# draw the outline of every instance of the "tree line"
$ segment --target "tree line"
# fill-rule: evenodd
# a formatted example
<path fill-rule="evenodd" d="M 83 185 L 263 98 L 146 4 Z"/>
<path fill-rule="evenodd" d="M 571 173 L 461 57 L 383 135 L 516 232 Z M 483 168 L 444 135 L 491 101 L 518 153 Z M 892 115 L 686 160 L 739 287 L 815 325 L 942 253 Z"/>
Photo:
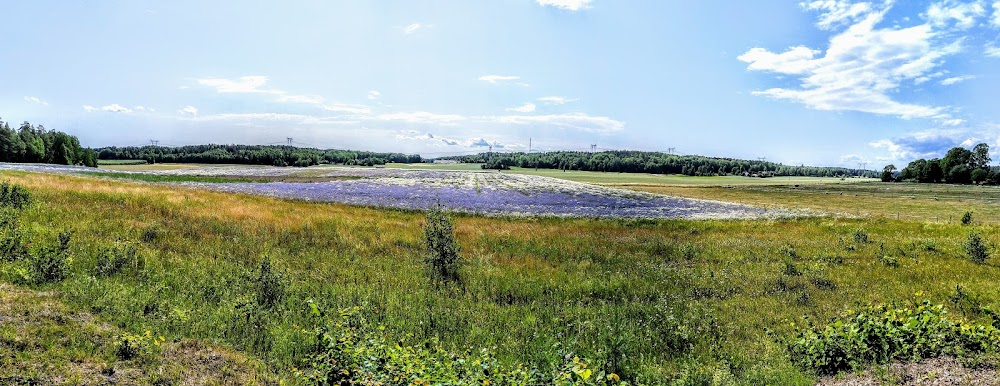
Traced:
<path fill-rule="evenodd" d="M 241 164 L 284 166 L 308 166 L 320 164 L 338 164 L 371 166 L 389 163 L 418 163 L 424 160 L 418 155 L 345 150 L 328 150 L 309 148 L 303 148 L 281 145 L 229 145 L 210 144 L 174 147 L 149 146 L 107 147 L 97 149 L 99 160 L 145 160 L 150 163 L 166 162 L 171 163 Z"/>
<path fill-rule="evenodd" d="M 795 176 L 828 177 L 858 176 L 877 177 L 876 172 L 836 167 L 794 166 L 760 160 L 748 160 L 690 155 L 677 155 L 657 152 L 629 151 L 580 152 L 570 151 L 558 151 L 541 153 L 482 153 L 473 155 L 446 157 L 440 158 L 470 163 L 482 163 L 484 169 L 503 169 L 511 167 L 610 172 L 669 174 L 681 174 L 691 176 L 745 175 L 750 176 Z"/>
<path fill-rule="evenodd" d="M 8 122 L 4 122 L 0 118 L 0 162 L 31 163 L 43 163 L 97 167 L 97 155 L 93 150 L 81 147 L 78 138 L 59 131 L 46 130 L 42 125 L 35 126 L 27 122 L 22 123 L 17 130 L 12 129 Z"/>
<path fill-rule="evenodd" d="M 949 150 L 943 158 L 925 159 L 918 159 L 909 163 L 905 168 L 897 172 L 896 167 L 890 164 L 883 168 L 882 181 L 908 181 L 924 183 L 981 184 L 988 184 L 995 185 L 1000 184 L 1000 170 L 989 165 L 991 158 L 989 154 L 989 146 L 985 143 L 979 143 L 971 150 L 960 147 L 955 147 Z"/>

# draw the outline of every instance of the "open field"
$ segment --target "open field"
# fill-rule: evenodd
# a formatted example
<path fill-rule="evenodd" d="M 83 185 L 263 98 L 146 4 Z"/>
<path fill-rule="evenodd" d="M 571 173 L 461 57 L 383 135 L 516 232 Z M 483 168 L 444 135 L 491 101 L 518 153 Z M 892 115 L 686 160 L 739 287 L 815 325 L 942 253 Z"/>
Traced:
<path fill-rule="evenodd" d="M 456 231 L 464 260 L 461 288 L 435 288 L 423 270 L 422 213 L 304 202 L 78 176 L 3 171 L 0 178 L 28 187 L 38 203 L 24 217 L 29 239 L 41 246 L 65 228 L 73 231 L 69 277 L 55 284 L 30 285 L 23 282 L 24 262 L 0 261 L 0 280 L 53 294 L 70 308 L 88 311 L 99 321 L 136 335 L 148 330 L 174 345 L 186 342 L 232 350 L 270 365 L 260 377 L 292 378 L 315 342 L 309 303 L 336 316 L 336 310 L 359 307 L 359 316 L 405 346 L 430 344 L 455 353 L 487 349 L 501 367 L 521 365 L 544 369 L 556 367 L 568 352 L 637 384 L 709 384 L 713 378 L 724 384 L 809 385 L 817 375 L 790 362 L 785 345 L 803 316 L 821 322 L 864 304 L 914 301 L 916 294 L 951 307 L 957 317 L 983 321 L 982 314 L 966 313 L 949 301 L 958 285 L 989 307 L 1000 307 L 1000 293 L 994 283 L 999 267 L 991 260 L 982 266 L 963 258 L 962 245 L 970 228 L 953 223 L 877 218 L 818 218 L 775 220 L 618 220 L 458 217 Z M 249 315 L 246 308 L 265 257 L 277 268 L 285 294 L 273 308 Z M 121 243 L 135 245 L 144 262 L 141 269 L 103 277 L 93 272 L 101 248 Z M 972 187 L 953 187 L 936 200 L 912 200 L 913 211 L 935 216 L 962 215 L 968 197 L 983 194 Z M 825 200 L 787 190 L 746 192 L 738 201 L 774 199 L 792 207 Z M 104 348 L 77 354 L 102 366 L 125 366 Z M 154 368 L 175 359 L 165 350 L 137 368 Z M 861 193 L 849 199 L 860 205 L 884 205 L 887 200 Z M 1000 234 L 995 227 L 976 227 L 990 244 L 1000 242 Z M 721 197 L 722 192 L 745 192 L 740 189 L 686 188 Z M 864 192 L 867 184 L 835 185 Z M 40 358 L 57 353 L 42 350 Z"/>

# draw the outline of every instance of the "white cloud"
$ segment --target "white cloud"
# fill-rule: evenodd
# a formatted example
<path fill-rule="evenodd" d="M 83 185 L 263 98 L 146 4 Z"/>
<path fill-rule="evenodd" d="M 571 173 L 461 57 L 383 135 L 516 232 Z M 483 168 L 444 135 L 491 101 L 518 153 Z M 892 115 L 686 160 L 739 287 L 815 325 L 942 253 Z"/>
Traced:
<path fill-rule="evenodd" d="M 524 105 L 505 109 L 508 111 L 526 113 L 530 112 L 534 112 L 536 109 L 536 105 L 532 103 L 525 103 Z"/>
<path fill-rule="evenodd" d="M 928 9 L 924 16 L 932 25 L 940 27 L 948 25 L 950 21 L 954 20 L 956 27 L 963 29 L 967 29 L 975 26 L 977 18 L 985 15 L 985 9 L 981 1 L 977 1 L 969 3 L 961 3 L 955 0 L 945 0 L 940 2 L 932 4 Z"/>
<path fill-rule="evenodd" d="M 996 1 L 992 4 L 993 12 L 994 12 L 992 17 L 991 22 L 993 26 L 1000 27 L 1000 1 Z"/>
<path fill-rule="evenodd" d="M 918 132 L 894 139 L 882 139 L 869 143 L 869 146 L 879 149 L 885 149 L 888 153 L 890 160 L 909 161 L 920 158 L 928 159 L 942 157 L 949 149 L 975 140 L 975 136 L 964 130 L 958 129 L 936 129 Z"/>
<path fill-rule="evenodd" d="M 22 98 L 26 101 L 34 103 L 45 106 L 48 106 L 48 103 L 45 101 L 40 99 L 40 98 L 32 96 L 25 96 Z"/>
<path fill-rule="evenodd" d="M 317 125 L 330 124 L 352 125 L 360 123 L 354 120 L 344 120 L 337 117 L 324 117 L 308 115 L 281 113 L 225 113 L 223 114 L 218 114 L 198 116 L 191 116 L 183 119 L 198 121 L 238 121 L 248 123 L 252 125 L 257 124 L 265 125 L 273 123 Z"/>
<path fill-rule="evenodd" d="M 594 0 L 537 0 L 537 4 L 544 6 L 551 6 L 557 8 L 573 11 L 577 11 L 590 8 L 590 4 Z"/>
<path fill-rule="evenodd" d="M 537 100 L 550 105 L 562 105 L 570 102 L 574 102 L 579 99 L 569 99 L 564 97 L 558 96 L 548 96 L 546 97 L 542 97 L 537 99 Z"/>
<path fill-rule="evenodd" d="M 820 0 L 806 3 L 800 3 L 800 6 L 807 10 L 814 11 L 822 11 L 816 24 L 819 28 L 828 30 L 836 27 L 854 22 L 872 10 L 872 3 L 868 2 L 862 2 L 854 3 L 844 0 Z"/>
<path fill-rule="evenodd" d="M 817 110 L 856 111 L 896 116 L 906 119 L 913 118 L 951 119 L 944 107 L 908 103 L 896 100 L 900 86 L 904 81 L 923 82 L 941 65 L 942 59 L 961 51 L 961 38 L 949 38 L 948 34 L 929 22 L 924 24 L 906 28 L 876 28 L 889 10 L 889 6 L 851 17 L 858 20 L 844 31 L 833 36 L 825 53 L 802 46 L 791 48 L 783 53 L 774 53 L 762 48 L 754 48 L 737 58 L 748 63 L 748 69 L 800 76 L 800 88 L 775 88 L 754 92 L 754 94 L 799 102 Z"/>
<path fill-rule="evenodd" d="M 947 78 L 941 81 L 940 84 L 945 86 L 949 85 L 953 85 L 960 82 L 967 80 L 975 79 L 976 77 L 977 76 L 969 75 L 963 75 L 965 76 L 960 76 Z"/>
<path fill-rule="evenodd" d="M 402 28 L 404 34 L 412 34 L 424 27 L 424 26 L 419 23 L 413 23 L 411 24 L 406 26 Z"/>
<path fill-rule="evenodd" d="M 1000 58 L 1000 46 L 988 45 L 987 45 L 985 50 L 985 54 L 990 57 Z"/>
<path fill-rule="evenodd" d="M 319 104 L 323 103 L 325 99 L 321 96 L 313 95 L 285 95 L 283 94 L 277 98 L 277 102 L 294 103 L 315 104 Z"/>
<path fill-rule="evenodd" d="M 330 111 L 346 113 L 355 114 L 359 114 L 363 115 L 371 113 L 371 108 L 367 106 L 363 105 L 351 104 L 330 104 L 328 105 L 322 105 L 323 109 Z"/>
<path fill-rule="evenodd" d="M 87 105 L 82 105 L 83 109 L 88 112 L 93 112 L 98 110 L 100 109 L 93 107 L 95 106 Z"/>
<path fill-rule="evenodd" d="M 275 90 L 261 89 L 260 87 L 266 85 L 269 79 L 267 76 L 242 76 L 237 80 L 233 80 L 221 78 L 209 78 L 197 79 L 196 81 L 201 85 L 215 88 L 218 93 L 256 93 L 283 94 L 283 92 Z"/>
<path fill-rule="evenodd" d="M 485 75 L 478 78 L 479 80 L 488 82 L 492 84 L 496 84 L 502 81 L 511 81 L 520 79 L 520 77 L 516 76 L 489 75 Z"/>
<path fill-rule="evenodd" d="M 452 124 L 466 120 L 466 117 L 460 115 L 444 114 L 438 114 L 420 111 L 422 112 L 407 112 L 384 114 L 376 116 L 375 119 L 387 121 L 401 121 L 411 123 L 424 123 L 447 124 Z"/>
<path fill-rule="evenodd" d="M 107 105 L 100 108 L 100 110 L 109 112 L 122 113 L 131 113 L 133 110 L 118 104 L 110 104 L 112 105 Z"/>
<path fill-rule="evenodd" d="M 863 162 L 866 160 L 861 155 L 855 154 L 848 154 L 840 157 L 840 165 L 847 165 L 851 167 L 855 167 L 857 163 Z"/>
<path fill-rule="evenodd" d="M 517 124 L 537 124 L 576 129 L 589 132 L 605 133 L 616 132 L 624 129 L 625 123 L 608 117 L 599 116 L 595 116 L 579 113 L 570 113 L 568 114 L 538 115 L 512 115 L 489 117 L 484 117 L 485 120 L 498 123 Z"/>
<path fill-rule="evenodd" d="M 374 100 L 378 99 L 381 95 L 382 94 L 378 91 L 376 90 L 372 90 L 368 92 L 367 97 L 370 100 Z"/>
<path fill-rule="evenodd" d="M 189 105 L 181 109 L 177 110 L 178 113 L 183 115 L 196 116 L 198 113 L 198 109 L 195 107 Z"/>
<path fill-rule="evenodd" d="M 959 126 L 965 123 L 966 121 L 962 119 L 948 119 L 950 120 L 945 120 L 941 122 L 942 125 L 949 126 Z"/>

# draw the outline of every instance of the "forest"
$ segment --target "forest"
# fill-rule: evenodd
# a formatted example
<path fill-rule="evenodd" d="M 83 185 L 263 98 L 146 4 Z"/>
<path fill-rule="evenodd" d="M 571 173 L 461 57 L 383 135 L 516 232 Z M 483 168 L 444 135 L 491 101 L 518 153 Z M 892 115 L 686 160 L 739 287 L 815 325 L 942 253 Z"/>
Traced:
<path fill-rule="evenodd" d="M 541 153 L 483 153 L 465 156 L 446 157 L 442 158 L 471 163 L 483 163 L 483 169 L 506 169 L 512 167 L 611 172 L 668 174 L 681 174 L 691 176 L 741 175 L 771 176 L 803 176 L 818 177 L 863 176 L 876 177 L 875 172 L 837 167 L 792 166 L 773 162 L 710 157 L 691 155 L 676 155 L 657 152 L 629 151 L 607 151 L 594 153 L 573 151 L 558 151 Z"/>
<path fill-rule="evenodd" d="M 12 129 L 8 122 L 4 122 L 0 118 L 0 162 L 33 163 L 45 163 L 96 167 L 97 162 L 96 153 L 91 149 L 81 147 L 79 140 L 75 137 L 59 131 L 46 130 L 42 125 L 35 126 L 26 121 L 16 130 Z"/>
<path fill-rule="evenodd" d="M 304 167 L 320 164 L 337 164 L 371 166 L 389 163 L 418 163 L 424 160 L 418 155 L 345 150 L 328 150 L 271 145 L 226 145 L 211 144 L 173 147 L 148 146 L 136 147 L 106 147 L 97 149 L 99 160 L 145 160 L 150 163 L 194 163 L 217 164 L 242 164 Z"/>

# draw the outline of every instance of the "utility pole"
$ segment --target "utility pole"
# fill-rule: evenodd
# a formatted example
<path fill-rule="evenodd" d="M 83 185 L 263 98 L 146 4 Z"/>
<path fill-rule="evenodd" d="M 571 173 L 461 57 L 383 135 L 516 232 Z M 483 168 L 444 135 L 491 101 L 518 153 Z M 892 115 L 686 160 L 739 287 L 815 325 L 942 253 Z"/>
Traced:
<path fill-rule="evenodd" d="M 591 154 L 592 153 L 596 152 L 596 149 L 597 145 L 595 144 L 591 144 L 590 146 L 591 150 Z"/>
<path fill-rule="evenodd" d="M 159 140 L 152 140 L 151 138 L 150 143 L 151 141 L 151 146 L 155 148 L 156 146 L 157 148 Z M 151 163 L 154 164 L 155 164 L 155 152 L 151 152 L 152 156 L 151 157 Z"/>
<path fill-rule="evenodd" d="M 286 138 L 287 142 L 287 146 L 291 147 L 293 142 L 293 138 L 292 137 L 288 137 Z"/>
<path fill-rule="evenodd" d="M 671 155 L 674 154 L 675 150 L 675 148 L 674 147 L 671 147 L 667 148 L 667 153 Z"/>
<path fill-rule="evenodd" d="M 530 154 L 532 151 L 532 138 L 529 137 L 529 146 L 528 153 Z"/>

